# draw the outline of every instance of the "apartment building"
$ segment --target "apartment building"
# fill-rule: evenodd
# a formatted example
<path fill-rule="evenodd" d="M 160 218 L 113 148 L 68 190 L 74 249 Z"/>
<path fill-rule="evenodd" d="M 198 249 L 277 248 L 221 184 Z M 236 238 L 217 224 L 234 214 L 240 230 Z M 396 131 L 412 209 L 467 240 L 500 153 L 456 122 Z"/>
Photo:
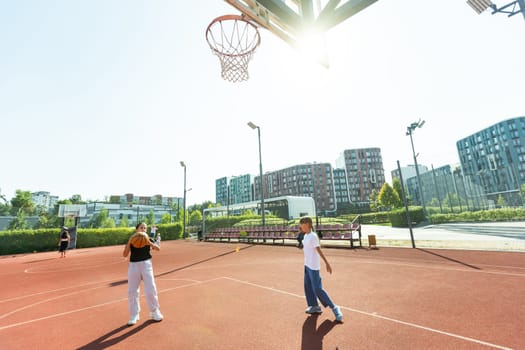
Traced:
<path fill-rule="evenodd" d="M 518 117 L 505 120 L 473 134 L 460 140 L 456 144 L 464 176 L 469 178 L 471 182 L 481 187 L 486 194 L 488 199 L 494 203 L 498 202 L 499 198 L 503 198 L 507 204 L 512 206 L 523 205 L 523 199 L 521 187 L 525 182 L 525 117 Z"/>

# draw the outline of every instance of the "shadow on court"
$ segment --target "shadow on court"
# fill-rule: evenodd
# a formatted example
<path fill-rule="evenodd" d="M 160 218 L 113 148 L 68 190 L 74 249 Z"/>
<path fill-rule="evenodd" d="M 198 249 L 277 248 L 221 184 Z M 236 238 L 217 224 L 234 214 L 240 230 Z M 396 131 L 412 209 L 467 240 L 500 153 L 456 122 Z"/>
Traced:
<path fill-rule="evenodd" d="M 234 250 L 228 252 L 216 255 L 212 257 L 197 261 L 193 263 L 182 266 L 159 274 L 155 275 L 156 279 L 185 269 L 217 259 L 237 252 Z M 127 279 L 121 280 L 109 283 L 110 287 L 121 286 L 119 285 L 127 284 L 128 280 Z M 249 245 L 238 249 L 241 250 L 245 250 L 253 247 L 255 245 Z"/>
<path fill-rule="evenodd" d="M 125 325 L 117 328 L 103 335 L 92 342 L 80 347 L 76 350 L 91 350 L 106 349 L 119 343 L 129 337 L 141 331 L 150 325 L 157 322 L 149 320 L 139 325 L 130 327 L 130 326 Z M 122 334 L 113 338 L 112 337 L 121 332 L 125 330 L 125 329 L 129 329 L 129 331 Z"/>
<path fill-rule="evenodd" d="M 323 339 L 336 325 L 341 323 L 335 321 L 325 320 L 317 327 L 317 321 L 319 317 L 316 313 L 307 317 L 303 324 L 302 329 L 302 333 L 301 350 L 323 350 Z"/>
<path fill-rule="evenodd" d="M 415 248 L 418 250 L 428 254 L 433 255 L 452 262 L 460 264 L 464 266 L 472 269 L 481 270 L 479 267 L 465 263 L 461 261 L 448 257 L 445 256 L 431 251 L 419 248 Z"/>

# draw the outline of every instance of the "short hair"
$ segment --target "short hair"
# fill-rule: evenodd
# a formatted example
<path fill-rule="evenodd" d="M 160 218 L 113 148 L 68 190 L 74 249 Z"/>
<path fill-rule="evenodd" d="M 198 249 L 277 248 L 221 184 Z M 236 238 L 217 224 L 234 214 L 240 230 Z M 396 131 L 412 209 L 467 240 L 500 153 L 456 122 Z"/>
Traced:
<path fill-rule="evenodd" d="M 309 217 L 302 217 L 299 222 L 301 224 L 310 224 L 308 225 L 313 226 L 313 223 L 311 218 Z"/>

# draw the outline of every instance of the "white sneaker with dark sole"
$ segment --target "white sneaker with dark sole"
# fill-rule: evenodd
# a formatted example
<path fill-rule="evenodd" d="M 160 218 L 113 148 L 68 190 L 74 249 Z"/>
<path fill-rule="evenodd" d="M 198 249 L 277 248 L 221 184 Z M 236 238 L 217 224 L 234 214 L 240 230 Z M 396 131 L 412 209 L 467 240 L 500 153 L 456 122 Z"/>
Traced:
<path fill-rule="evenodd" d="M 127 323 L 128 326 L 131 326 L 136 324 L 139 320 L 139 316 L 137 315 L 138 316 L 131 317 Z"/>
<path fill-rule="evenodd" d="M 343 313 L 341 311 L 339 306 L 336 306 L 332 309 L 336 318 L 336 321 L 341 322 L 342 322 L 343 318 Z"/>
<path fill-rule="evenodd" d="M 162 321 L 163 320 L 163 316 L 160 311 L 159 309 L 154 310 L 156 311 L 150 312 L 150 318 L 155 321 L 158 322 Z"/>
<path fill-rule="evenodd" d="M 310 314 L 321 314 L 322 312 L 322 310 L 320 306 L 309 306 L 305 311 L 305 313 Z"/>

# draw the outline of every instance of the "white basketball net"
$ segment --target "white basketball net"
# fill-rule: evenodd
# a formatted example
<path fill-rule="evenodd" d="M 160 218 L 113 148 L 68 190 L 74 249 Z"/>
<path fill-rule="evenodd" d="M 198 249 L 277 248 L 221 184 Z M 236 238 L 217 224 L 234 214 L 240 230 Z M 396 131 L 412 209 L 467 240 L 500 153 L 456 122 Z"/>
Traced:
<path fill-rule="evenodd" d="M 219 57 L 221 64 L 221 74 L 222 78 L 231 82 L 238 82 L 248 80 L 249 76 L 248 71 L 248 64 L 252 56 L 260 42 L 260 36 L 256 26 L 242 17 L 235 15 L 227 15 L 215 19 L 208 27 L 206 33 L 206 38 L 213 53 Z"/>

